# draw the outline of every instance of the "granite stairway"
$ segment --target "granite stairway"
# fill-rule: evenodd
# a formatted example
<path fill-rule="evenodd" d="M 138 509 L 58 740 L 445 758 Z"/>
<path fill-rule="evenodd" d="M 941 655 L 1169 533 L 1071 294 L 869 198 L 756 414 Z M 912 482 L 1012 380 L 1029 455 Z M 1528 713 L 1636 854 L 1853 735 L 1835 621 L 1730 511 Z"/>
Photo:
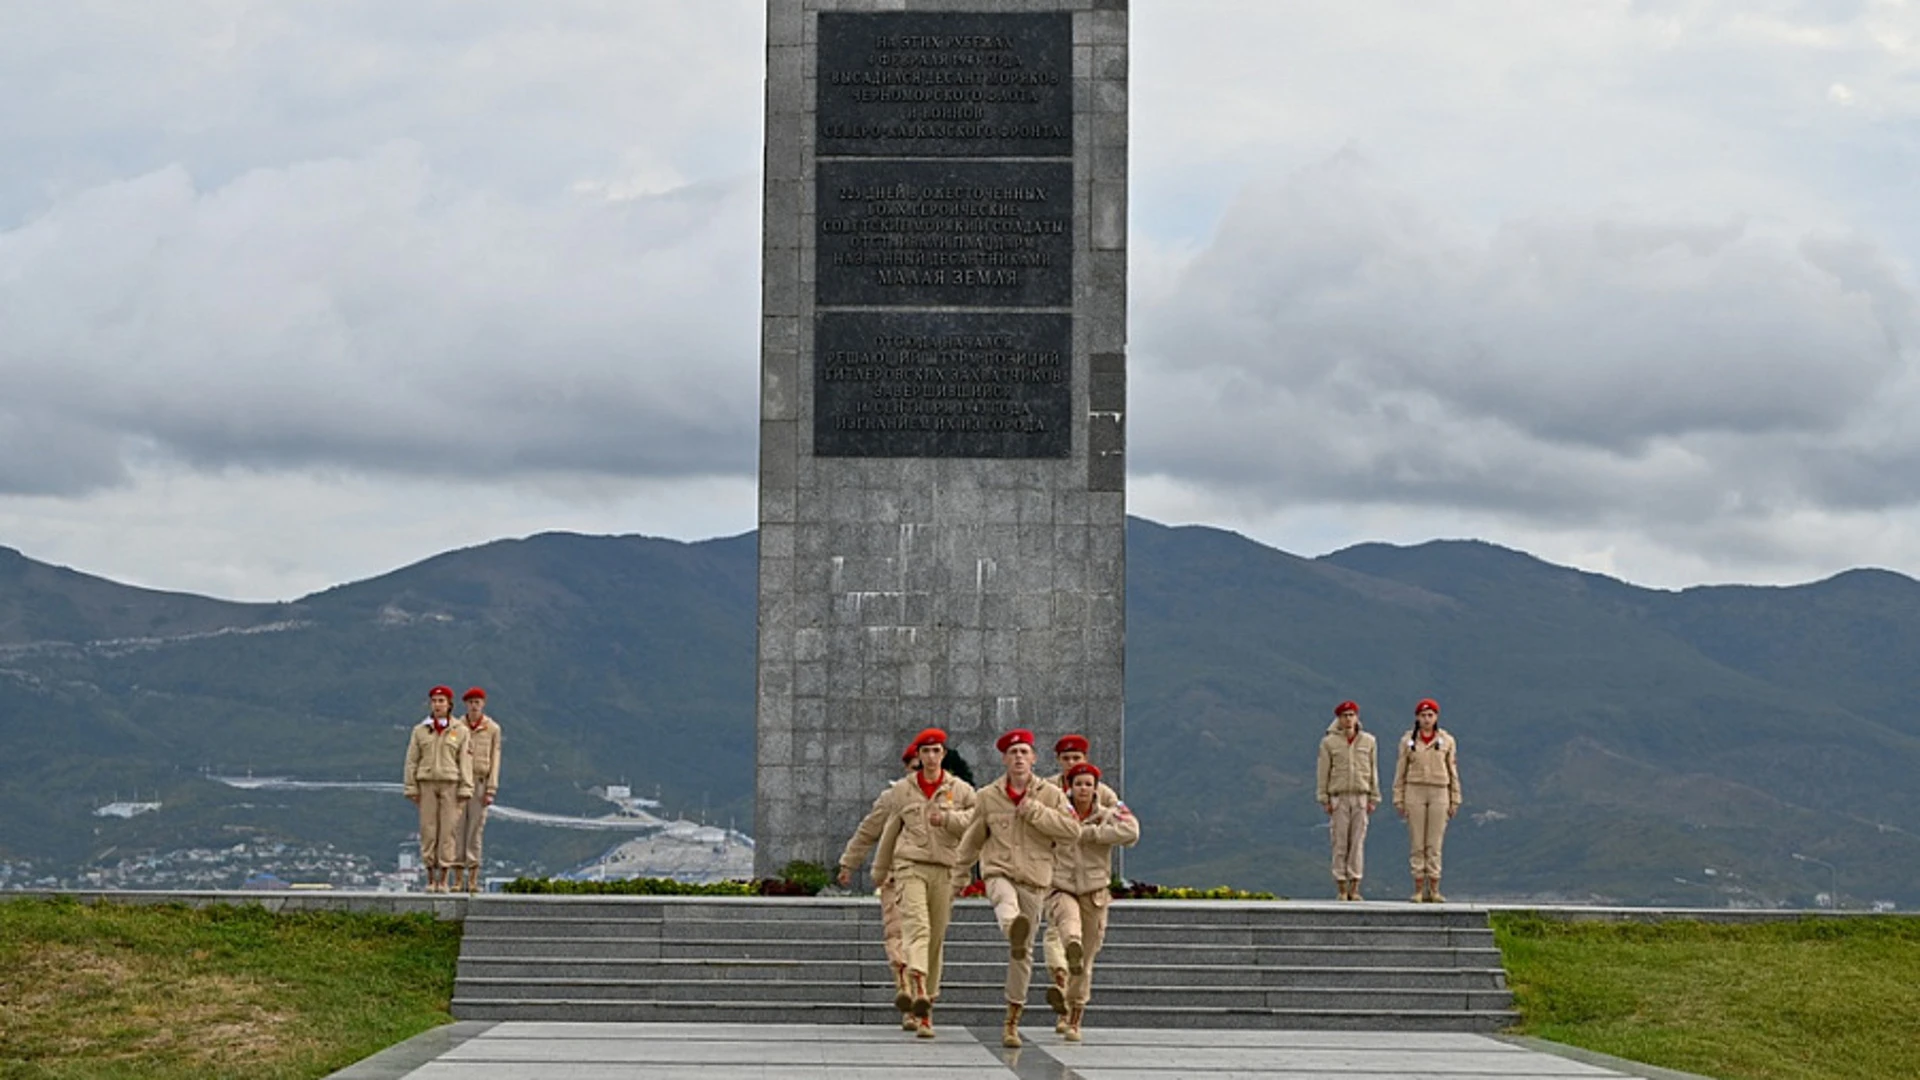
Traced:
<path fill-rule="evenodd" d="M 877 903 L 867 898 L 793 899 L 638 897 L 481 896 L 468 907 L 452 1006 L 457 1019 L 765 1023 L 897 1023 Z M 1504 973 L 1485 910 L 1453 905 L 1135 901 L 1113 905 L 1106 944 L 1098 959 L 1088 1026 L 1135 1027 L 1497 1031 L 1515 1021 Z M 994 1027 L 1000 1022 L 1007 948 L 983 900 L 956 903 L 935 1023 Z M 1044 967 L 1036 960 L 1028 1023 L 1050 1023 Z"/>

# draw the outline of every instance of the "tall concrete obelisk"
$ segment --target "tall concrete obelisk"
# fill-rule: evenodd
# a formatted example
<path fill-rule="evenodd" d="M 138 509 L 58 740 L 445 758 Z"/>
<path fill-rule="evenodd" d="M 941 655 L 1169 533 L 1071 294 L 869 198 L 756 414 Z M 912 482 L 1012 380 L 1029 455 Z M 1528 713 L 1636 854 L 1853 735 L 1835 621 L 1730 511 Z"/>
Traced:
<path fill-rule="evenodd" d="M 830 863 L 875 795 L 899 775 L 899 752 L 915 730 L 939 725 L 986 779 L 998 772 L 995 735 L 1016 725 L 1036 729 L 1045 747 L 1068 730 L 1090 736 L 1095 760 L 1120 787 L 1123 757 L 1128 10 L 1126 0 L 768 0 L 761 426 L 756 870 L 766 874 L 796 857 Z"/>

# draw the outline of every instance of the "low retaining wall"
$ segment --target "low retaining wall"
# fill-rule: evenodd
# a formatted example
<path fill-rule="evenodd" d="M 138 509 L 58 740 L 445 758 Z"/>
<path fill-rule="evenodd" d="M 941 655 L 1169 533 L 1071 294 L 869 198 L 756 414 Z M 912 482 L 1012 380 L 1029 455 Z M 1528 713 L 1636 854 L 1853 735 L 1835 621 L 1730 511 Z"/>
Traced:
<path fill-rule="evenodd" d="M 441 920 L 460 921 L 466 917 L 468 898 L 464 895 L 331 890 L 0 890 L 0 903 L 18 899 L 71 899 L 82 903 L 177 904 L 195 907 L 218 905 L 256 905 L 275 912 L 330 911 L 391 914 L 429 913 Z"/>
<path fill-rule="evenodd" d="M 399 914 L 428 913 L 442 920 L 463 921 L 470 901 L 466 895 L 334 890 L 51 890 L 0 890 L 0 904 L 9 900 L 68 898 L 84 903 L 173 904 L 199 907 L 217 904 L 257 905 L 272 911 L 336 911 Z M 1680 920 L 1720 923 L 1757 923 L 1819 918 L 1870 917 L 1877 913 L 1856 910 L 1792 909 L 1667 908 L 1496 903 L 1488 904 L 1450 903 L 1445 908 L 1464 911 L 1527 912 L 1555 920 L 1652 923 Z M 544 900 L 559 904 L 627 899 L 650 902 L 721 903 L 738 900 L 764 904 L 772 897 L 629 896 L 510 894 L 516 900 Z M 1331 902 L 1148 900 L 1115 902 L 1163 907 L 1194 906 L 1212 910 L 1236 907 L 1263 908 L 1275 905 L 1345 907 Z M 779 903 L 836 905 L 869 898 L 854 895 L 817 898 L 777 898 Z M 485 897 L 504 898 L 509 894 L 481 894 Z M 1895 912 L 1889 915 L 1913 917 L 1914 913 Z"/>

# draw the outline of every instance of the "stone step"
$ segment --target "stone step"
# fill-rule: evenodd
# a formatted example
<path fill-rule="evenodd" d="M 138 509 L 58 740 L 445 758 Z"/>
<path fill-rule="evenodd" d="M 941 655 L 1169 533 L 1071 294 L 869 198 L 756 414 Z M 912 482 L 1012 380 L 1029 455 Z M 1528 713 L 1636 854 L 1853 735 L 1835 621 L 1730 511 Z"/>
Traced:
<path fill-rule="evenodd" d="M 891 973 L 885 964 L 853 961 L 820 961 L 626 960 L 601 958 L 549 959 L 462 957 L 457 970 L 459 979 L 538 980 L 577 978 L 633 980 L 700 981 L 717 983 L 822 982 L 832 985 L 891 988 Z M 1453 968 L 1437 969 L 1315 966 L 1283 967 L 1162 965 L 1127 965 L 1110 963 L 1103 957 L 1097 966 L 1099 987 L 1270 987 L 1335 985 L 1359 989 L 1505 989 L 1504 971 L 1498 968 Z M 1005 962 L 944 963 L 944 978 L 956 982 L 992 982 L 1004 974 Z"/>
<path fill-rule="evenodd" d="M 553 936 L 576 935 L 589 938 L 656 936 L 689 942 L 749 940 L 855 942 L 875 940 L 880 932 L 879 926 L 847 921 L 811 922 L 749 919 L 664 921 L 646 918 L 627 919 L 567 916 L 558 918 L 469 916 L 465 933 L 480 936 L 509 936 L 534 925 Z M 1390 941 L 1399 947 L 1433 947 L 1453 945 L 1491 945 L 1490 928 L 1372 926 L 1270 927 L 1167 924 L 1113 925 L 1109 932 L 1138 943 L 1240 944 L 1265 946 L 1366 945 Z M 996 922 L 976 920 L 949 926 L 948 942 L 1004 941 Z"/>
<path fill-rule="evenodd" d="M 1342 986 L 1231 988 L 1196 986 L 1164 987 L 1134 987 L 1099 985 L 1096 991 L 1101 1007 L 1122 1006 L 1145 1008 L 1184 1007 L 1298 1009 L 1315 1008 L 1433 1011 L 1448 1010 L 1486 1011 L 1506 1009 L 1510 1000 L 1503 991 L 1363 989 Z M 470 978 L 462 982 L 462 992 L 480 997 L 510 995 L 519 1000 L 718 1002 L 743 996 L 735 985 L 708 981 L 670 981 L 573 978 L 559 979 L 508 979 Z M 848 1002 L 866 1005 L 889 1005 L 895 997 L 891 986 L 849 987 L 843 983 L 790 981 L 753 984 L 751 998 L 758 1002 Z M 961 982 L 942 979 L 942 1007 L 963 1005 L 994 1006 L 1004 1001 L 1003 981 Z M 1029 995 L 1029 1005 L 1044 1006 L 1044 988 L 1035 987 Z"/>
<path fill-rule="evenodd" d="M 876 938 L 855 942 L 775 941 L 689 942 L 623 938 L 467 938 L 462 945 L 463 957 L 544 956 L 560 959 L 577 957 L 640 960 L 656 959 L 813 962 L 843 960 L 885 963 L 884 945 Z M 1490 945 L 1483 947 L 1308 946 L 1290 947 L 1140 944 L 1110 939 L 1100 953 L 1102 964 L 1124 964 L 1304 966 L 1329 964 L 1362 967 L 1498 967 L 1499 951 Z M 1006 948 L 1002 942 L 948 941 L 942 956 L 952 962 L 1005 962 Z"/>
<path fill-rule="evenodd" d="M 660 1023 L 798 1024 L 848 1024 L 897 1025 L 898 1017 L 890 1002 L 883 1004 L 733 1001 L 729 1002 L 680 1002 L 581 1000 L 525 1000 L 507 997 L 455 996 L 453 1014 L 468 1020 Z M 1088 1039 L 1096 1041 L 1099 1028 L 1158 1028 L 1280 1030 L 1400 1030 L 1492 1033 L 1510 1026 L 1519 1018 L 1510 1011 L 1494 1010 L 1296 1009 L 1184 1007 L 1117 1007 L 1097 1000 L 1087 1013 Z M 1004 1014 L 1000 1006 L 947 1005 L 943 1002 L 935 1011 L 936 1030 L 960 1026 L 997 1030 Z M 1023 1030 L 1038 1032 L 1048 1029 L 1049 1011 L 1029 1008 Z"/>
<path fill-rule="evenodd" d="M 653 918 L 694 921 L 776 920 L 797 922 L 846 921 L 879 924 L 878 903 L 870 896 L 817 899 L 787 898 L 780 899 L 742 898 L 719 901 L 704 898 L 648 897 L 503 896 L 484 893 L 471 901 L 470 915 L 492 917 Z M 1119 901 L 1109 907 L 1110 921 L 1132 925 L 1175 923 L 1184 925 L 1395 926 L 1485 928 L 1486 909 L 1457 905 L 1418 905 L 1394 902 L 1351 904 L 1328 903 L 1200 901 Z M 993 922 L 989 906 L 979 899 L 967 899 L 955 904 L 955 921 Z"/>

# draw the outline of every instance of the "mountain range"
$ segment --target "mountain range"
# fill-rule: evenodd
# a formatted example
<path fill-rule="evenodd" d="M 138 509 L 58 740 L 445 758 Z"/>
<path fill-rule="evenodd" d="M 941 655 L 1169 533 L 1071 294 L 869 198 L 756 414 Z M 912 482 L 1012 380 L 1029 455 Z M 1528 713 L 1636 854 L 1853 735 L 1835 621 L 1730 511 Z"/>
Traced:
<path fill-rule="evenodd" d="M 1325 819 L 1311 798 L 1314 749 L 1338 700 L 1358 699 L 1366 726 L 1388 746 L 1408 728 L 1415 699 L 1435 696 L 1460 747 L 1466 804 L 1447 841 L 1449 896 L 1686 904 L 1809 904 L 1834 882 L 1844 903 L 1920 903 L 1920 720 L 1907 705 L 1920 691 L 1920 581 L 1867 569 L 1800 586 L 1649 590 L 1477 541 L 1361 546 L 1303 559 L 1218 529 L 1130 520 L 1128 532 L 1127 798 L 1146 826 L 1125 873 L 1166 884 L 1230 884 L 1306 897 L 1328 894 Z M 396 778 L 404 736 L 432 682 L 484 685 L 513 745 L 502 799 L 533 810 L 596 814 L 609 808 L 588 789 L 619 781 L 711 823 L 751 823 L 756 546 L 753 534 L 700 542 L 546 534 L 472 547 L 284 604 L 247 604 L 127 587 L 0 550 L 0 858 L 78 869 L 137 852 L 234 843 L 234 837 L 332 845 L 389 863 L 411 831 L 410 808 L 389 793 L 237 791 L 207 776 L 248 772 L 322 780 Z M 609 846 L 607 836 L 496 822 L 488 850 L 522 865 L 558 870 Z M 1375 895 L 1397 895 L 1405 878 L 1405 827 L 1383 810 L 1368 846 Z M 163 801 L 163 810 L 123 820 L 92 815 L 101 802 L 137 791 Z"/>

